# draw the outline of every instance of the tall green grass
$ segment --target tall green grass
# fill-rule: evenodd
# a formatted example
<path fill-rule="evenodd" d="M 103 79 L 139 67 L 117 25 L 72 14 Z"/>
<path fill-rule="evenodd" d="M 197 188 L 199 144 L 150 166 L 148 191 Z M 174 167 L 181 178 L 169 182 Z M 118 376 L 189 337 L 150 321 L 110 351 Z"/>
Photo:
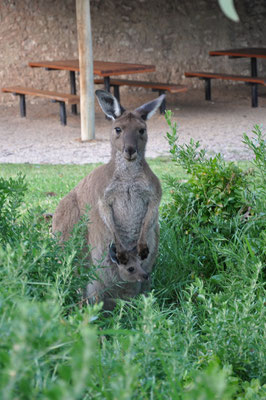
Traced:
<path fill-rule="evenodd" d="M 62 178 L 59 185 L 59 170 L 48 167 L 46 172 L 33 166 L 49 181 L 48 187 L 36 177 L 31 180 L 20 177 L 8 177 L 8 173 L 0 180 L 0 398 L 5 400 L 24 399 L 165 399 L 196 400 L 265 399 L 265 291 L 263 269 L 265 264 L 265 144 L 260 129 L 256 127 L 252 138 L 245 136 L 244 141 L 254 152 L 254 169 L 246 172 L 234 163 L 225 163 L 219 154 L 210 160 L 193 141 L 185 146 L 179 146 L 176 127 L 168 114 L 169 131 L 167 135 L 171 150 L 173 168 L 168 164 L 168 178 L 163 178 L 166 195 L 160 211 L 161 238 L 159 255 L 153 277 L 153 290 L 147 297 L 141 296 L 129 302 L 120 302 L 115 311 L 103 317 L 99 306 L 80 306 L 80 290 L 94 274 L 85 268 L 86 260 L 82 250 L 86 218 L 79 223 L 63 250 L 49 233 L 49 226 L 42 217 L 43 211 L 52 211 L 59 197 L 66 193 L 84 173 L 82 169 L 64 186 Z M 42 195 L 48 191 L 59 193 L 46 208 Z"/>

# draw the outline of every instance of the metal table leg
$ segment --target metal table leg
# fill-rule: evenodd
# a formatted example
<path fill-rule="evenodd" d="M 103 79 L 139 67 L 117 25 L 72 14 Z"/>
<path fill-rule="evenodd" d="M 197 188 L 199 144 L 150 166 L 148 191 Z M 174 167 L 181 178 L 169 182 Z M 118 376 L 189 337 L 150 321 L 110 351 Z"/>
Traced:
<path fill-rule="evenodd" d="M 77 95 L 76 94 L 76 82 L 75 71 L 70 71 L 70 84 L 71 94 Z M 75 104 L 73 105 L 71 105 L 71 110 L 72 114 L 73 114 L 77 115 L 77 105 Z"/>
<path fill-rule="evenodd" d="M 60 107 L 60 121 L 63 126 L 65 126 L 67 124 L 67 120 L 66 111 L 65 102 L 63 102 L 59 101 Z"/>
<path fill-rule="evenodd" d="M 205 100 L 211 101 L 211 79 L 209 78 L 201 78 L 204 79 L 205 83 Z"/>
<path fill-rule="evenodd" d="M 257 74 L 257 58 L 253 57 L 251 59 L 251 76 L 255 77 L 259 76 Z"/>
<path fill-rule="evenodd" d="M 254 83 L 252 84 L 251 85 L 251 89 L 252 103 L 252 107 L 258 107 L 258 84 Z"/>
<path fill-rule="evenodd" d="M 21 117 L 26 117 L 26 108 L 25 95 L 23 94 L 18 94 L 20 99 L 20 113 Z"/>
<path fill-rule="evenodd" d="M 110 78 L 111 77 L 107 76 L 105 77 L 104 78 L 104 89 L 108 92 L 110 92 Z"/>
<path fill-rule="evenodd" d="M 258 107 L 258 85 L 256 84 L 251 84 L 252 98 L 252 107 Z M 257 58 L 253 57 L 251 59 L 251 76 L 256 77 L 258 76 L 257 71 Z"/>
<path fill-rule="evenodd" d="M 108 76 L 106 77 L 104 77 L 104 87 L 105 91 L 110 92 L 110 77 Z M 109 120 L 112 119 L 107 116 L 104 117 L 108 120 Z"/>

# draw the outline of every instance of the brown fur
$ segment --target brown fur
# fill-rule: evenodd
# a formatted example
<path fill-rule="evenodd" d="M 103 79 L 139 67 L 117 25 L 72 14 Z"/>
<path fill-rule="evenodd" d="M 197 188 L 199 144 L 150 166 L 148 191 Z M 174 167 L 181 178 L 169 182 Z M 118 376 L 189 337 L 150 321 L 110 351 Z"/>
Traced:
<path fill-rule="evenodd" d="M 118 260 L 130 260 L 129 253 L 136 249 L 134 257 L 138 257 L 142 260 L 141 265 L 144 271 L 151 272 L 157 254 L 159 237 L 158 214 L 158 209 L 161 197 L 161 187 L 158 179 L 151 170 L 145 159 L 145 150 L 147 139 L 145 116 L 149 115 L 151 109 L 158 108 L 163 98 L 159 98 L 153 102 L 148 103 L 133 112 L 124 112 L 114 97 L 102 91 L 96 91 L 101 92 L 99 101 L 105 113 L 110 116 L 110 111 L 106 112 L 105 101 L 105 95 L 108 101 L 114 102 L 111 112 L 115 112 L 111 116 L 114 120 L 110 137 L 111 147 L 111 158 L 108 164 L 98 167 L 87 176 L 68 194 L 60 201 L 53 218 L 53 232 L 62 232 L 62 241 L 66 240 L 74 226 L 85 212 L 87 206 L 90 205 L 90 222 L 88 228 L 88 244 L 91 249 L 91 258 L 93 263 L 97 264 L 108 251 L 109 244 L 114 242 L 117 249 Z M 149 286 L 145 281 L 145 290 Z M 124 296 L 120 292 L 120 297 Z"/>

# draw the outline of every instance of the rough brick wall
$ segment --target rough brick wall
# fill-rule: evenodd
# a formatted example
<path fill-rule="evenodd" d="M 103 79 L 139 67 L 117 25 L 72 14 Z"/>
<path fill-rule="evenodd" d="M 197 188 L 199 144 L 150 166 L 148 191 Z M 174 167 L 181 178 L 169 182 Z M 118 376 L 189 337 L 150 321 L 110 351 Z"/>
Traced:
<path fill-rule="evenodd" d="M 211 71 L 248 74 L 250 70 L 250 61 L 241 59 L 231 60 L 225 57 L 212 58 L 208 56 L 208 50 L 249 46 L 266 46 L 264 39 L 266 35 L 266 0 L 234 0 L 241 22 L 237 24 L 227 19 L 220 11 L 217 0 L 191 0 L 187 1 L 175 0 L 137 0 L 133 1 L 123 0 L 91 0 L 91 8 L 94 58 L 103 60 L 148 63 L 156 64 L 156 73 L 147 74 L 147 79 L 169 81 L 177 83 L 184 83 L 183 71 L 191 69 L 206 69 Z M 37 87 L 65 91 L 69 91 L 68 72 L 49 72 L 42 69 L 32 69 L 27 66 L 29 60 L 78 58 L 78 53 L 75 8 L 75 0 L 0 0 L 0 87 L 13 84 L 30 85 Z M 266 76 L 266 60 L 259 60 L 259 74 Z M 0 103 L 12 103 L 11 96 L 0 93 Z M 186 84 L 198 86 L 199 80 L 186 80 Z"/>

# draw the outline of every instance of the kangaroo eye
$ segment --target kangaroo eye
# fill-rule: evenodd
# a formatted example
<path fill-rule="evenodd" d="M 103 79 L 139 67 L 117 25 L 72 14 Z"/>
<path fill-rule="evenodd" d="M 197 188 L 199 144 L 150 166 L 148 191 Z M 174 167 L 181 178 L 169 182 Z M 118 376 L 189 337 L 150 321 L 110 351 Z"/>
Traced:
<path fill-rule="evenodd" d="M 145 129 L 140 129 L 139 132 L 142 136 L 145 132 Z"/>
<path fill-rule="evenodd" d="M 134 271 L 134 267 L 129 267 L 128 270 L 129 272 L 133 272 Z"/>
<path fill-rule="evenodd" d="M 115 127 L 115 130 L 118 135 L 121 133 L 121 128 L 119 127 Z"/>

